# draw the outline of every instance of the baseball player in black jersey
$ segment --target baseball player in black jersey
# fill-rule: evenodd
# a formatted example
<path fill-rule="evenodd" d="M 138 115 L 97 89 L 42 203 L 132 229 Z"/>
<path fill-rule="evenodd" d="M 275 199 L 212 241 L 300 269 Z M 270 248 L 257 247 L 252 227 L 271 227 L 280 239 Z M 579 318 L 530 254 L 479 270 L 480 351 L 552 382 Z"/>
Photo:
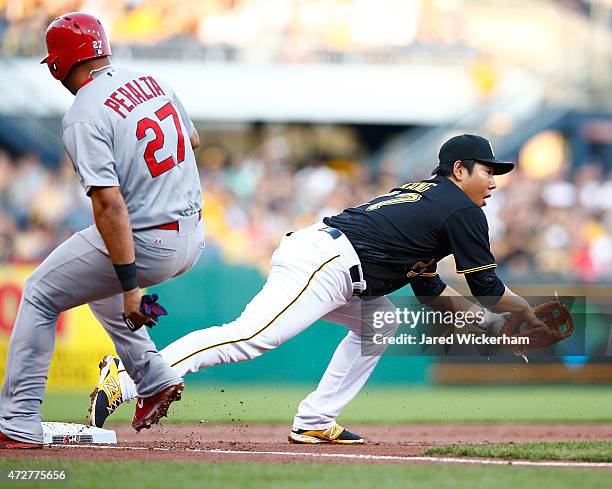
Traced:
<path fill-rule="evenodd" d="M 369 312 L 393 310 L 394 306 L 385 295 L 409 284 L 420 302 L 442 310 L 483 312 L 483 306 L 488 309 L 480 326 L 487 333 L 497 322 L 499 312 L 512 312 L 531 325 L 542 325 L 525 300 L 516 295 L 500 281 L 495 272 L 496 264 L 490 250 L 486 217 L 481 208 L 496 187 L 494 177 L 511 171 L 514 164 L 497 160 L 488 140 L 474 135 L 462 135 L 449 140 L 440 148 L 439 163 L 432 179 L 403 185 L 371 200 L 306 228 L 286 235 L 272 257 L 270 271 L 265 285 L 237 319 L 227 324 L 195 331 L 176 341 L 160 352 L 180 377 L 217 364 L 246 361 L 278 346 L 321 318 L 346 326 L 350 330 L 337 348 L 317 389 L 300 403 L 289 438 L 292 443 L 363 443 L 363 439 L 338 425 L 335 418 L 364 385 L 385 349 L 384 344 L 370 355 L 362 355 L 361 341 L 366 329 L 363 318 L 372 317 Z M 481 305 L 469 301 L 443 282 L 436 272 L 437 261 L 454 254 L 458 273 L 464 275 L 472 293 Z M 118 367 L 102 373 L 96 389 L 114 394 L 119 384 L 121 403 L 138 396 L 135 386 L 119 362 Z M 105 402 L 105 396 L 98 396 L 92 405 L 93 423 L 100 427 L 118 404 Z"/>

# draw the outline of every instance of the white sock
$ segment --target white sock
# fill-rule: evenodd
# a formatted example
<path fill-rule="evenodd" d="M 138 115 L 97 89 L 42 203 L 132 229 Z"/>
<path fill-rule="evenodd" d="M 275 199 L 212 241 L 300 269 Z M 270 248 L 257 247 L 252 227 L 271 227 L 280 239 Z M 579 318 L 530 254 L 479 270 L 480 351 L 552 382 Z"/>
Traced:
<path fill-rule="evenodd" d="M 119 373 L 119 379 L 120 387 L 122 395 L 122 402 L 127 402 L 137 397 L 136 387 L 133 381 L 130 377 L 125 370 Z M 120 370 L 124 369 L 123 365 L 120 361 L 118 368 Z"/>

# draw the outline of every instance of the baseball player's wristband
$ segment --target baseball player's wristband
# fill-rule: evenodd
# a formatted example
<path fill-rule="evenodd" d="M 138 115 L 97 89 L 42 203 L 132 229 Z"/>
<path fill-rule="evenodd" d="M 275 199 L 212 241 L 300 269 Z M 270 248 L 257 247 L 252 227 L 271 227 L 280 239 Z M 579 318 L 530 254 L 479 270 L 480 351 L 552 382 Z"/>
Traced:
<path fill-rule="evenodd" d="M 122 287 L 123 291 L 126 292 L 134 289 L 138 287 L 136 276 L 136 270 L 135 261 L 129 264 L 113 265 Z"/>

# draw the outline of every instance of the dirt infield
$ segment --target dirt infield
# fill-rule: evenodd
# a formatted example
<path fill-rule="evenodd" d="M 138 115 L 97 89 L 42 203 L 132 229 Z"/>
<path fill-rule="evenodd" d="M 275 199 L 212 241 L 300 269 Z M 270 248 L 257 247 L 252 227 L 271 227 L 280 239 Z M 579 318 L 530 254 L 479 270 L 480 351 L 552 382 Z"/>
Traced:
<path fill-rule="evenodd" d="M 112 426 L 117 432 L 118 445 L 111 448 L 95 447 L 47 447 L 43 450 L 7 450 L 2 453 L 3 458 L 58 458 L 96 460 L 229 460 L 240 460 L 258 462 L 282 462 L 289 463 L 317 457 L 317 461 L 350 462 L 407 462 L 406 458 L 422 455 L 427 448 L 442 444 L 551 441 L 572 440 L 612 440 L 612 424 L 484 424 L 420 425 L 352 425 L 350 429 L 362 435 L 368 443 L 359 446 L 319 445 L 293 445 L 288 443 L 287 438 L 289 428 L 285 425 L 201 425 L 160 425 L 136 434 L 128 425 Z"/>

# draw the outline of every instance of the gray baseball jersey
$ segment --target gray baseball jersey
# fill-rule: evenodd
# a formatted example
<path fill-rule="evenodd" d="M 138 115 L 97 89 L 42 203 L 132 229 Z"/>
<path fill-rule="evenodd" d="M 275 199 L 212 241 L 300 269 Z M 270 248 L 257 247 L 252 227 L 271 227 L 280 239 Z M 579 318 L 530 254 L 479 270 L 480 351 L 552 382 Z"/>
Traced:
<path fill-rule="evenodd" d="M 151 76 L 106 66 L 78 91 L 74 103 L 64 119 L 64 143 L 86 193 L 94 186 L 118 186 L 124 197 L 132 222 L 138 286 L 149 287 L 184 273 L 196 263 L 204 247 L 204 224 L 197 212 L 201 209 L 200 183 L 189 137 L 194 129 L 178 99 L 170 87 Z M 11 338 L 3 387 L 0 396 L 0 431 L 14 440 L 35 443 L 43 442 L 40 406 L 42 401 L 55 340 L 55 326 L 59 313 L 86 302 L 110 336 L 125 367 L 143 397 L 150 397 L 182 381 L 157 351 L 145 328 L 132 333 L 123 320 L 123 292 L 103 240 L 96 226 L 92 226 L 72 236 L 54 250 L 27 280 Z M 154 228 L 176 220 L 176 228 Z"/>
<path fill-rule="evenodd" d="M 194 156 L 189 138 L 195 129 L 178 97 L 168 85 L 153 76 L 110 66 L 96 72 L 90 82 L 78 90 L 73 104 L 63 119 L 63 137 L 65 147 L 86 192 L 97 186 L 115 186 L 120 187 L 128 209 L 133 229 L 140 229 L 171 222 L 198 212 L 202 208 L 201 188 Z"/>

